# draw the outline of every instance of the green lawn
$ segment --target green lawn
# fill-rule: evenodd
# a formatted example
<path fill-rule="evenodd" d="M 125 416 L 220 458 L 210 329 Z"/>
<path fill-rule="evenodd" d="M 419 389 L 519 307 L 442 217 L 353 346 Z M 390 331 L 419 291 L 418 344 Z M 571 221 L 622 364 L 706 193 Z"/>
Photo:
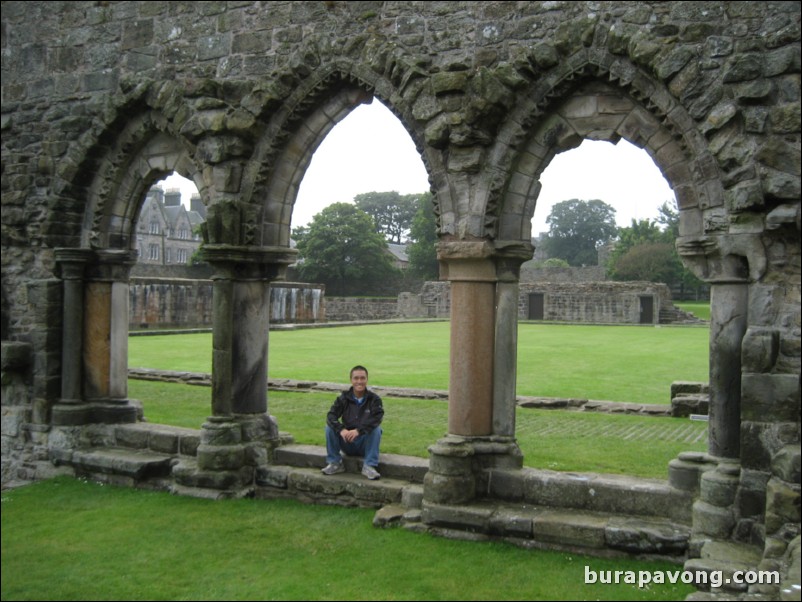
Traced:
<path fill-rule="evenodd" d="M 666 404 L 670 402 L 670 385 L 674 380 L 707 381 L 709 334 L 705 327 L 661 327 L 566 325 L 521 323 L 518 330 L 518 395 L 573 397 L 614 401 Z M 269 332 L 269 377 L 346 383 L 351 366 L 361 363 L 369 368 L 371 385 L 447 389 L 449 376 L 449 322 L 428 322 L 423 323 L 367 325 Z M 211 334 L 187 334 L 183 335 L 139 336 L 129 337 L 129 366 L 200 372 L 211 372 Z"/>
<path fill-rule="evenodd" d="M 693 314 L 700 319 L 709 321 L 711 312 L 710 307 L 710 301 L 698 302 L 693 302 L 685 301 L 683 302 L 673 302 L 677 307 Z"/>
<path fill-rule="evenodd" d="M 668 462 L 682 451 L 706 451 L 706 423 L 681 419 L 520 408 L 517 413 L 516 436 L 527 466 L 563 471 L 611 473 L 666 479 Z M 447 405 L 445 401 L 386 398 L 382 452 L 428 458 L 428 447 L 444 435 L 447 429 Z M 129 396 L 143 401 L 146 418 L 151 422 L 198 429 L 210 413 L 211 391 L 210 387 L 130 380 Z M 267 411 L 277 418 L 280 430 L 291 433 L 298 443 L 322 446 L 325 416 L 336 394 L 318 392 L 296 393 L 270 391 Z"/>
<path fill-rule="evenodd" d="M 571 553 L 520 549 L 510 545 L 449 540 L 399 529 L 377 529 L 371 526 L 372 510 L 304 505 L 288 500 L 264 501 L 249 499 L 221 502 L 94 484 L 62 477 L 2 493 L 2 600 L 681 600 L 695 590 L 690 586 L 584 584 L 585 571 L 649 571 L 677 571 L 680 567 L 663 562 L 594 558 Z"/>

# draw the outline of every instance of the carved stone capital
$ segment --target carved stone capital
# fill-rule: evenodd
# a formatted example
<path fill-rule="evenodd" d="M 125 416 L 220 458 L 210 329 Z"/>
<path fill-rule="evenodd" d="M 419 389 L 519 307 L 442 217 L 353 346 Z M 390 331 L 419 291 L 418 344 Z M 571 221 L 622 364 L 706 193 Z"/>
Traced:
<path fill-rule="evenodd" d="M 201 247 L 201 257 L 215 268 L 215 278 L 244 279 L 252 279 L 272 281 L 283 278 L 288 266 L 295 262 L 297 254 L 297 250 L 285 247 L 260 247 L 240 246 L 221 244 L 208 244 Z"/>
<path fill-rule="evenodd" d="M 531 258 L 535 250 L 531 243 L 519 241 L 459 240 L 439 242 L 437 246 L 438 258 L 440 262 L 443 279 L 454 281 L 517 281 L 521 264 Z"/>
<path fill-rule="evenodd" d="M 697 237 L 678 237 L 676 245 L 677 251 L 694 274 L 703 281 L 710 283 L 732 283 L 757 281 L 765 274 L 767 263 L 765 248 L 759 234 L 722 234 Z"/>
<path fill-rule="evenodd" d="M 84 248 L 57 248 L 55 251 L 55 257 L 57 268 L 57 275 L 64 280 L 79 280 L 83 278 L 86 267 L 94 258 L 94 251 Z"/>

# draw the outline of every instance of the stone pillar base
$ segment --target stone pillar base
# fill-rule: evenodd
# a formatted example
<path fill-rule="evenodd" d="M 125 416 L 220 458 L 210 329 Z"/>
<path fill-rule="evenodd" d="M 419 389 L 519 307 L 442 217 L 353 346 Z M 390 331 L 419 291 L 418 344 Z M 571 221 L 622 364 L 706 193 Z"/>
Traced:
<path fill-rule="evenodd" d="M 673 487 L 683 490 L 693 492 L 698 492 L 700 488 L 700 481 L 703 474 L 708 470 L 715 469 L 716 463 L 714 459 L 706 453 L 698 452 L 681 452 L 677 457 L 669 462 L 668 475 L 669 484 Z"/>
<path fill-rule="evenodd" d="M 700 496 L 693 505 L 691 547 L 689 553 L 692 558 L 705 541 L 712 539 L 721 539 L 726 540 L 731 538 L 736 523 L 735 514 L 735 503 L 740 479 L 741 467 L 738 461 L 727 458 L 717 458 L 710 456 L 711 460 L 718 463 L 715 469 L 704 472 L 700 479 Z"/>
<path fill-rule="evenodd" d="M 53 426 L 78 426 L 88 424 L 110 424 L 135 423 L 140 416 L 141 408 L 128 400 L 117 400 L 107 402 L 101 401 L 74 403 L 56 403 L 51 410 L 51 422 Z"/>
<path fill-rule="evenodd" d="M 200 443 L 197 450 L 197 459 L 182 461 L 174 467 L 172 473 L 176 483 L 173 492 L 191 496 L 217 499 L 242 497 L 252 493 L 256 468 L 266 464 L 272 459 L 272 452 L 280 443 L 278 427 L 275 418 L 267 414 L 245 414 L 226 417 L 209 417 L 202 427 Z"/>
<path fill-rule="evenodd" d="M 424 502 L 439 504 L 461 504 L 471 502 L 487 490 L 487 470 L 493 468 L 521 468 L 523 464 L 523 456 L 515 440 L 507 437 L 466 437 L 454 435 L 448 435 L 429 448 L 430 456 L 430 468 L 424 479 Z"/>

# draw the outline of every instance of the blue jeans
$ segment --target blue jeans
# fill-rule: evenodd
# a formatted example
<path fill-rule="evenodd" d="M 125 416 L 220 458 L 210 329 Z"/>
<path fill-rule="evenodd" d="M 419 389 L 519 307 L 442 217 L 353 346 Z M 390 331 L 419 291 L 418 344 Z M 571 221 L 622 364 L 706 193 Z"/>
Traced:
<path fill-rule="evenodd" d="M 360 435 L 351 443 L 345 442 L 339 434 L 328 426 L 325 429 L 327 452 L 327 463 L 337 463 L 342 462 L 341 450 L 350 456 L 360 456 L 364 457 L 364 464 L 376 468 L 379 463 L 379 452 L 382 430 L 380 427 L 376 427 L 370 434 L 364 435 Z"/>

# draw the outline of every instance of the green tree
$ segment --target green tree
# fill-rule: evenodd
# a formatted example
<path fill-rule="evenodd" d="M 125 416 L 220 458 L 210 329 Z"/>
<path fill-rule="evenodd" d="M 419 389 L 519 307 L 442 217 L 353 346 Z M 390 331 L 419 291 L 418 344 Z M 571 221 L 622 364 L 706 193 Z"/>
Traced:
<path fill-rule="evenodd" d="M 407 252 L 409 259 L 409 269 L 417 276 L 426 280 L 436 280 L 439 276 L 439 267 L 436 250 L 437 237 L 433 198 L 430 191 L 419 195 L 409 195 L 416 197 L 417 211 L 411 225 L 410 236 L 411 242 L 407 248 Z"/>
<path fill-rule="evenodd" d="M 380 233 L 391 243 L 401 244 L 410 230 L 412 222 L 417 210 L 416 195 L 400 195 L 396 190 L 387 192 L 372 192 L 359 194 L 354 197 L 355 206 L 373 218 L 376 232 Z"/>
<path fill-rule="evenodd" d="M 597 249 L 601 245 L 615 237 L 617 231 L 614 208 L 600 200 L 585 201 L 574 199 L 555 204 L 546 221 L 549 226 L 549 231 L 544 240 L 543 245 L 549 257 L 565 259 L 571 266 L 597 265 L 598 261 Z"/>
<path fill-rule="evenodd" d="M 683 268 L 672 243 L 663 242 L 645 242 L 631 247 L 616 260 L 614 273 L 616 280 L 660 282 L 672 285 L 680 281 Z"/>
<path fill-rule="evenodd" d="M 615 280 L 642 280 L 665 283 L 672 287 L 680 289 L 680 297 L 684 297 L 686 290 L 698 289 L 702 283 L 683 265 L 675 248 L 675 241 L 679 233 L 679 214 L 669 202 L 664 202 L 658 210 L 658 217 L 654 220 L 633 220 L 630 227 L 620 229 L 616 247 L 610 255 L 607 266 L 608 275 Z"/>
<path fill-rule="evenodd" d="M 637 220 L 633 219 L 629 227 L 620 228 L 618 231 L 618 238 L 612 251 L 607 261 L 608 274 L 615 279 L 621 279 L 616 276 L 616 265 L 620 258 L 635 247 L 646 244 L 669 242 L 673 242 L 673 239 L 652 220 Z"/>
<path fill-rule="evenodd" d="M 316 215 L 297 243 L 299 254 L 299 275 L 304 281 L 324 283 L 328 293 L 334 295 L 369 295 L 380 291 L 383 285 L 397 278 L 398 272 L 392 265 L 386 242 L 375 230 L 371 217 L 350 203 L 334 203 Z"/>

